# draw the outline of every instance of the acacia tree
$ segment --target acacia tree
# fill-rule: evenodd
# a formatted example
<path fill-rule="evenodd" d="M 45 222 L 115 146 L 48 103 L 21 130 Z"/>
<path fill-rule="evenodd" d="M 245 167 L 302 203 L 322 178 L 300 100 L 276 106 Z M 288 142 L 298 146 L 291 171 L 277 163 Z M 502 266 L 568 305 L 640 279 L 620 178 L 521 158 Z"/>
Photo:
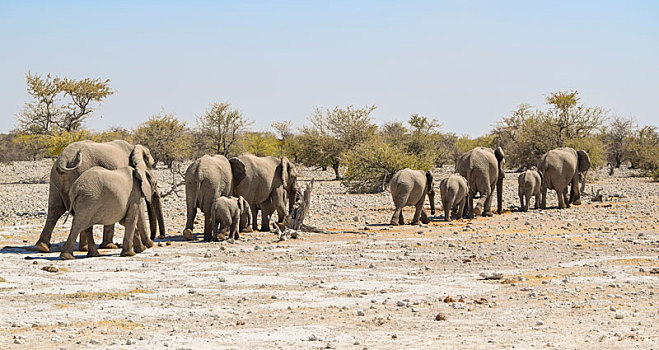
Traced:
<path fill-rule="evenodd" d="M 621 163 L 628 159 L 627 152 L 627 144 L 633 133 L 634 127 L 633 119 L 626 119 L 616 116 L 611 119 L 609 126 L 606 129 L 604 133 L 605 142 L 607 146 L 606 152 L 607 156 L 607 161 L 610 167 L 609 175 L 613 175 L 615 169 L 620 167 Z"/>
<path fill-rule="evenodd" d="M 50 134 L 60 115 L 60 110 L 56 103 L 60 89 L 52 78 L 49 73 L 44 79 L 39 75 L 28 72 L 26 75 L 27 91 L 33 100 L 26 103 L 23 110 L 17 116 L 19 124 L 19 129 L 30 134 L 38 134 L 45 135 Z"/>
<path fill-rule="evenodd" d="M 92 79 L 88 78 L 77 80 L 66 78 L 55 78 L 54 82 L 60 91 L 71 99 L 71 102 L 64 106 L 63 112 L 62 116 L 58 119 L 57 124 L 59 127 L 68 132 L 79 129 L 82 125 L 85 119 L 95 111 L 97 107 L 92 104 L 94 102 L 99 103 L 115 92 L 109 85 L 110 79 L 103 80 L 99 78 Z"/>
<path fill-rule="evenodd" d="M 272 122 L 271 127 L 275 130 L 279 137 L 279 156 L 282 157 L 284 156 L 285 150 L 288 147 L 290 138 L 294 135 L 292 129 L 292 122 L 288 120 L 280 122 Z"/>
<path fill-rule="evenodd" d="M 212 152 L 228 157 L 235 154 L 235 144 L 241 134 L 247 130 L 252 123 L 245 118 L 237 109 L 232 109 L 230 103 L 226 102 L 220 103 L 212 103 L 207 109 L 204 114 L 197 118 L 197 123 L 198 135 L 202 138 L 201 142 L 205 152 Z"/>
<path fill-rule="evenodd" d="M 339 170 L 342 160 L 342 156 L 346 151 L 351 150 L 374 135 L 377 128 L 369 114 L 377 107 L 371 106 L 356 108 L 348 106 L 344 109 L 337 107 L 330 109 L 323 110 L 316 108 L 309 120 L 312 125 L 302 127 L 299 142 L 301 147 L 300 156 L 303 163 L 311 166 L 332 167 L 335 173 L 336 179 L 340 178 Z"/>
<path fill-rule="evenodd" d="M 180 161 L 188 157 L 190 152 L 190 137 L 185 123 L 176 118 L 174 114 L 163 111 L 151 117 L 145 122 L 139 125 L 134 132 L 134 138 L 135 142 L 148 147 L 153 157 L 156 162 L 160 161 L 164 163 L 167 167 L 171 169 L 175 161 Z"/>

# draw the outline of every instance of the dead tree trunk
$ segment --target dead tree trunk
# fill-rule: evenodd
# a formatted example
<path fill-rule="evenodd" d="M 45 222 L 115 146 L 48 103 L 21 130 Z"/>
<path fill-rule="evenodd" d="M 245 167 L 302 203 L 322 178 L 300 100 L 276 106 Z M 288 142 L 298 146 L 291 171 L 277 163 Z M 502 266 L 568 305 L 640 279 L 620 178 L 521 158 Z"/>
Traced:
<path fill-rule="evenodd" d="M 299 200 L 295 204 L 291 213 L 290 214 L 290 222 L 288 228 L 295 230 L 304 230 L 304 227 L 309 227 L 303 223 L 309 210 L 311 202 L 311 195 L 315 181 L 313 178 L 307 186 L 302 196 L 297 196 Z"/>

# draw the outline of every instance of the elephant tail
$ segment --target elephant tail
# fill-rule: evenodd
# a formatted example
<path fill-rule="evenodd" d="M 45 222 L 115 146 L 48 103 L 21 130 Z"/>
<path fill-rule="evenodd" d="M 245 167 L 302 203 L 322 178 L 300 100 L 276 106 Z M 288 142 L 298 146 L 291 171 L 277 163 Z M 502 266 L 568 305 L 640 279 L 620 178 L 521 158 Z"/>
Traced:
<path fill-rule="evenodd" d="M 78 150 L 73 160 L 66 161 L 62 158 L 58 158 L 55 164 L 56 170 L 60 173 L 68 173 L 73 171 L 77 169 L 80 165 L 82 161 L 82 154 L 81 150 Z"/>

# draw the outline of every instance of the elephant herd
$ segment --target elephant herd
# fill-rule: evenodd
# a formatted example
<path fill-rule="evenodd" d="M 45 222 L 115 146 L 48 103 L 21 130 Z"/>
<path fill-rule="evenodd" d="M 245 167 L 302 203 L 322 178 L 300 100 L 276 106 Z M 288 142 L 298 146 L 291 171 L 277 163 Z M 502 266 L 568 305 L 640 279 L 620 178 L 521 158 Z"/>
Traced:
<path fill-rule="evenodd" d="M 450 221 L 452 216 L 456 218 L 472 218 L 479 215 L 492 216 L 491 203 L 495 188 L 497 193 L 497 211 L 501 214 L 503 205 L 504 153 L 501 148 L 494 149 L 482 147 L 477 147 L 459 156 L 456 161 L 456 173 L 441 180 L 439 185 L 441 202 L 444 210 L 444 220 Z M 585 185 L 586 174 L 590 167 L 590 159 L 586 151 L 569 148 L 558 148 L 547 152 L 539 159 L 536 170 L 527 170 L 518 176 L 518 193 L 520 201 L 520 210 L 527 211 L 531 197 L 535 197 L 535 209 L 546 209 L 546 198 L 547 190 L 556 190 L 560 210 L 573 204 L 580 205 L 580 193 Z M 405 223 L 401 211 L 404 206 L 415 206 L 416 210 L 411 224 L 418 224 L 419 218 L 423 224 L 430 221 L 423 208 L 426 194 L 430 203 L 432 216 L 435 212 L 435 201 L 434 180 L 431 173 L 418 170 L 404 169 L 395 173 L 390 182 L 391 193 L 395 208 L 390 225 L 401 225 Z M 478 198 L 477 205 L 473 207 L 473 200 Z M 582 189 L 578 188 L 580 180 Z"/>
<path fill-rule="evenodd" d="M 99 143 L 88 141 L 73 142 L 64 149 L 51 168 L 50 177 L 47 220 L 34 249 L 49 253 L 52 233 L 56 223 L 66 211 L 73 216 L 70 233 L 61 250 L 60 257 L 65 260 L 74 259 L 73 252 L 76 240 L 80 234 L 79 250 L 86 251 L 88 257 L 100 256 L 93 237 L 92 225 L 103 225 L 103 239 L 98 248 L 119 248 L 113 243 L 114 223 L 121 223 L 125 228 L 121 256 L 132 256 L 153 246 L 153 240 L 159 231 L 162 239 L 166 231 L 162 206 L 154 172 L 155 162 L 148 149 L 141 145 L 133 145 L 124 141 L 116 140 L 111 142 Z M 258 209 L 262 211 L 261 231 L 269 231 L 270 217 L 276 210 L 280 223 L 284 220 L 293 206 L 297 192 L 297 169 L 287 158 L 259 157 L 249 154 L 229 159 L 220 155 L 210 156 L 206 155 L 193 162 L 186 170 L 185 179 L 187 219 L 183 235 L 187 240 L 193 239 L 192 229 L 198 207 L 204 214 L 204 241 L 218 240 L 218 233 L 228 231 L 230 239 L 238 239 L 240 230 L 258 229 L 256 220 Z M 145 212 L 149 219 L 150 235 L 147 234 Z"/>
<path fill-rule="evenodd" d="M 131 256 L 153 246 L 158 230 L 162 239 L 166 231 L 160 195 L 154 173 L 155 161 L 146 147 L 117 140 L 111 142 L 99 143 L 88 141 L 75 142 L 65 148 L 51 167 L 47 219 L 35 247 L 40 252 L 50 252 L 50 241 L 55 224 L 66 211 L 73 216 L 70 233 L 61 250 L 61 259 L 74 259 L 73 252 L 76 240 L 80 234 L 79 250 L 86 251 L 88 257 L 99 256 L 92 232 L 93 225 L 103 225 L 103 239 L 98 248 L 119 248 L 113 243 L 114 225 L 118 222 L 125 227 L 121 256 Z M 220 232 L 228 232 L 228 239 L 239 239 L 239 233 L 258 229 L 257 214 L 261 210 L 261 231 L 269 231 L 271 215 L 277 212 L 280 225 L 292 211 L 298 193 L 296 184 L 298 173 L 295 165 L 286 158 L 258 157 L 251 154 L 244 154 L 228 159 L 221 155 L 205 155 L 191 163 L 185 172 L 186 220 L 183 236 L 186 240 L 194 240 L 193 227 L 198 208 L 204 213 L 203 240 L 218 241 Z M 493 192 L 497 190 L 497 211 L 502 212 L 503 167 L 505 163 L 503 150 L 478 147 L 458 157 L 456 164 L 456 172 L 439 183 L 445 219 L 471 217 L 475 215 L 492 216 L 491 204 Z M 526 211 L 531 197 L 535 196 L 535 208 L 546 208 L 546 193 L 548 189 L 556 190 L 560 209 L 579 202 L 579 176 L 585 186 L 585 174 L 591 166 L 587 152 L 566 148 L 560 148 L 548 152 L 539 159 L 537 170 L 528 170 L 519 176 L 520 209 Z M 426 194 L 430 199 L 431 215 L 435 215 L 434 182 L 432 173 L 418 170 L 402 169 L 393 176 L 390 185 L 395 210 L 391 221 L 392 225 L 405 224 L 401 209 L 406 206 L 417 207 L 411 224 L 431 221 L 423 209 Z M 149 219 L 150 236 L 147 234 L 145 212 Z M 477 198 L 477 205 L 473 207 L 473 200 Z"/>

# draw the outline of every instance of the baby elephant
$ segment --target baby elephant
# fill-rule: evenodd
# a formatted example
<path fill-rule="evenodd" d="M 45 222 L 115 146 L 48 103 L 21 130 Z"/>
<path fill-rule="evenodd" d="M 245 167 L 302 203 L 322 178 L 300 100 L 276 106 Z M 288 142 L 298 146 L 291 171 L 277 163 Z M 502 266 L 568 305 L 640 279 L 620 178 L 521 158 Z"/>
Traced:
<path fill-rule="evenodd" d="M 467 203 L 468 193 L 468 187 L 466 179 L 458 173 L 451 175 L 440 182 L 440 191 L 442 203 L 444 210 L 444 217 L 445 221 L 451 221 L 451 211 L 457 219 L 463 218 L 465 208 Z"/>
<path fill-rule="evenodd" d="M 523 173 L 519 175 L 518 182 L 518 193 L 520 201 L 520 206 L 521 210 L 525 212 L 528 211 L 530 201 L 531 197 L 535 196 L 535 209 L 539 209 L 540 198 L 541 194 L 542 174 L 535 170 L 527 170 Z"/>
<path fill-rule="evenodd" d="M 421 221 L 426 224 L 430 221 L 423 209 L 426 194 L 428 196 L 431 209 L 431 215 L 435 215 L 435 207 L 433 183 L 433 177 L 430 171 L 425 172 L 421 170 L 413 170 L 406 168 L 395 173 L 390 183 L 391 194 L 395 206 L 395 210 L 391 220 L 391 225 L 404 225 L 404 220 L 401 209 L 405 206 L 415 206 L 416 210 L 411 224 L 416 226 L 421 216 Z"/>
<path fill-rule="evenodd" d="M 219 232 L 225 232 L 229 230 L 228 238 L 236 240 L 239 239 L 239 232 L 240 228 L 249 227 L 252 223 L 252 216 L 249 204 L 242 196 L 236 197 L 217 196 L 214 200 L 211 207 L 211 222 L 213 226 L 212 241 L 219 241 L 218 236 Z"/>
<path fill-rule="evenodd" d="M 100 167 L 94 167 L 84 172 L 72 185 L 69 192 L 71 206 L 70 213 L 74 215 L 69 235 L 61 251 L 60 257 L 65 260 L 74 259 L 73 252 L 77 237 L 80 233 L 93 225 L 112 225 L 119 222 L 125 226 L 122 256 L 132 256 L 154 245 L 147 234 L 144 213 L 144 208 L 141 198 L 145 198 L 147 202 L 151 203 L 154 197 L 158 196 L 155 178 L 144 162 L 140 162 L 133 167 L 126 167 L 114 170 L 110 170 Z M 92 230 L 87 230 L 88 244 L 88 257 L 100 256 L 93 240 Z M 139 152 L 141 147 L 136 145 L 134 152 Z M 134 235 L 136 227 L 140 235 Z"/>

